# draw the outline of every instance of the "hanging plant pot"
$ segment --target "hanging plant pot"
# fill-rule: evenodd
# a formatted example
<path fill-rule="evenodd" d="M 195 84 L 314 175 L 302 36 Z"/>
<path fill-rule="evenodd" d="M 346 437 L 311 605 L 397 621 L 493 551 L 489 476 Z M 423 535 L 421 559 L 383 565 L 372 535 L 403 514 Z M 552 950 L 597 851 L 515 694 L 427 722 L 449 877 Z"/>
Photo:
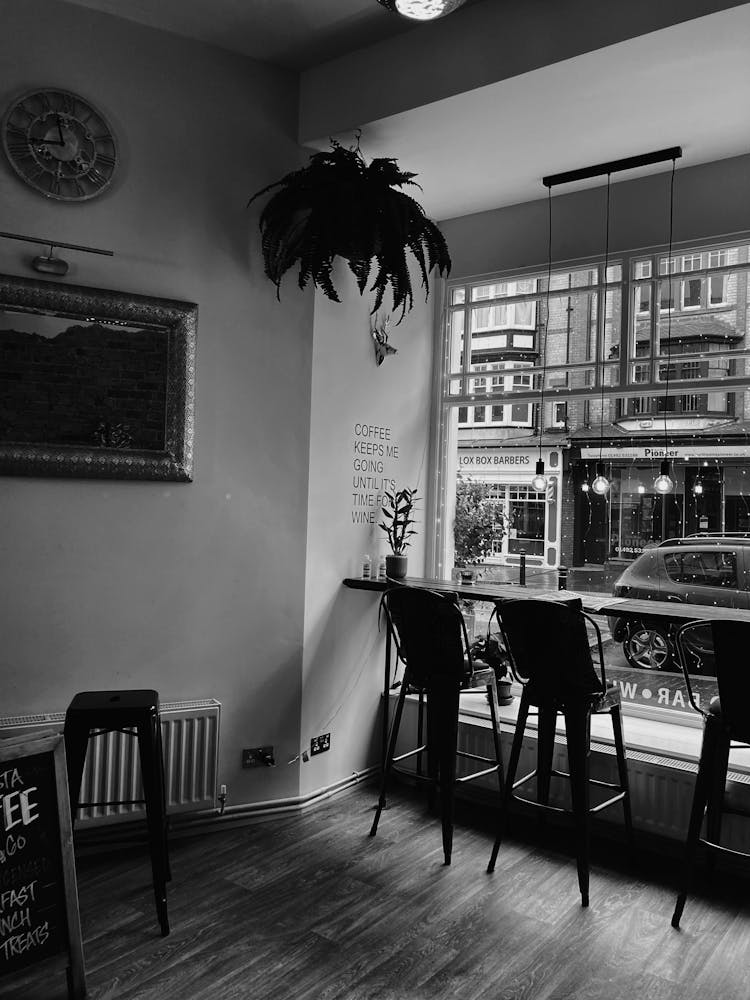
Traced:
<path fill-rule="evenodd" d="M 364 293 L 374 265 L 376 274 L 370 288 L 375 294 L 374 314 L 380 307 L 386 288 L 391 287 L 394 311 L 401 310 L 400 321 L 413 304 L 412 286 L 406 251 L 411 252 L 419 266 L 426 297 L 429 292 L 428 275 L 436 268 L 441 275 L 449 274 L 451 262 L 443 235 L 415 200 L 397 188 L 412 183 L 415 174 L 401 171 L 393 158 L 377 158 L 366 164 L 358 146 L 349 150 L 332 140 L 332 150 L 311 155 L 309 164 L 254 194 L 249 203 L 275 189 L 260 216 L 264 270 L 279 292 L 285 272 L 299 264 L 298 284 L 301 289 L 310 281 L 335 302 L 341 301 L 330 277 L 336 256 L 345 259 L 355 277 L 360 294 Z"/>

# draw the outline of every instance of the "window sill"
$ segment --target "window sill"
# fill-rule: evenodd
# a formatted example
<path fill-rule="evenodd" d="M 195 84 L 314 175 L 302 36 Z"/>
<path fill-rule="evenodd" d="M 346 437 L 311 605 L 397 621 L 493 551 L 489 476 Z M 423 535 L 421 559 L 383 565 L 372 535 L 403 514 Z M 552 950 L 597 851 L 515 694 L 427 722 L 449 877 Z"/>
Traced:
<path fill-rule="evenodd" d="M 701 748 L 702 728 L 682 723 L 643 718 L 625 714 L 623 718 L 623 729 L 627 754 L 644 755 L 654 763 L 667 767 L 671 765 L 684 771 L 686 763 L 690 770 L 696 770 Z M 460 721 L 470 725 L 489 726 L 489 709 L 484 692 L 468 692 L 461 695 Z M 605 753 L 614 753 L 614 743 L 611 724 L 607 715 L 591 716 L 592 750 L 602 749 Z M 731 750 L 729 779 L 750 785 L 750 749 Z M 499 707 L 501 730 L 512 732 L 516 722 L 519 699 L 515 696 L 513 704 Z M 527 725 L 527 735 L 533 738 L 536 728 L 536 717 L 530 716 Z M 559 716 L 557 726 L 559 741 L 564 741 L 564 720 Z"/>

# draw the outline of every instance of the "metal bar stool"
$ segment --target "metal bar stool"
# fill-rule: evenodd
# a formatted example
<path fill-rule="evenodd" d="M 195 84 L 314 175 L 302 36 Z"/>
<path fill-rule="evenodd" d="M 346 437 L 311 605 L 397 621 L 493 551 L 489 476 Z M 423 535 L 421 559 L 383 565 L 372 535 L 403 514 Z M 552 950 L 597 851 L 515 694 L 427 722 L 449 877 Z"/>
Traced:
<path fill-rule="evenodd" d="M 78 807 L 85 807 L 145 803 L 156 909 L 163 937 L 169 934 L 166 892 L 166 883 L 171 877 L 168 853 L 165 786 L 158 693 L 153 690 L 83 691 L 75 695 L 66 712 L 64 730 L 71 813 L 73 823 Z M 89 739 L 117 731 L 137 738 L 144 796 L 144 800 L 131 800 L 84 802 L 78 801 Z"/>
<path fill-rule="evenodd" d="M 495 671 L 490 668 L 474 670 L 465 623 L 455 596 L 404 586 L 397 586 L 385 591 L 380 602 L 388 623 L 389 637 L 394 639 L 398 656 L 404 664 L 404 673 L 391 726 L 378 803 L 370 832 L 374 837 L 386 799 L 387 783 L 394 764 L 417 755 L 417 777 L 429 781 L 430 807 L 439 789 L 440 795 L 444 864 L 450 865 L 452 852 L 455 785 L 495 773 L 501 795 L 503 779 Z M 489 703 L 493 738 L 493 758 L 457 749 L 460 691 L 480 687 L 486 690 Z M 406 694 L 411 690 L 419 693 L 418 747 L 397 756 L 395 751 Z M 487 766 L 460 777 L 456 776 L 456 758 L 471 759 Z M 422 742 L 422 696 L 426 701 L 426 742 Z M 420 759 L 424 752 L 427 758 L 427 775 L 421 775 Z"/>
<path fill-rule="evenodd" d="M 590 816 L 622 801 L 627 842 L 632 853 L 633 835 L 628 777 L 622 728 L 619 689 L 607 685 L 600 631 L 596 623 L 582 611 L 580 598 L 562 599 L 503 599 L 496 602 L 498 618 L 514 676 L 523 686 L 506 781 L 499 827 L 487 871 L 493 872 L 506 827 L 511 800 L 517 800 L 544 812 L 572 812 L 577 832 L 577 867 L 582 906 L 589 905 L 589 860 Z M 611 716 L 618 769 L 618 783 L 601 781 L 590 777 L 590 715 L 605 713 Z M 516 779 L 528 714 L 538 714 L 537 767 L 522 778 Z M 569 773 L 552 768 L 557 715 L 564 715 Z M 569 778 L 572 806 L 571 810 L 549 804 L 552 777 Z M 594 805 L 590 804 L 590 786 L 602 788 L 615 793 Z M 591 652 L 587 623 L 594 627 L 599 661 L 599 672 L 595 668 Z M 536 799 L 517 794 L 517 789 L 536 778 Z"/>
<path fill-rule="evenodd" d="M 685 623 L 676 632 L 675 643 L 691 706 L 703 716 L 703 738 L 685 848 L 685 860 L 677 899 L 671 922 L 673 928 L 678 928 L 691 884 L 699 843 L 709 849 L 709 863 L 720 853 L 750 859 L 750 855 L 745 852 L 734 850 L 721 844 L 722 815 L 729 813 L 749 817 L 748 811 L 727 807 L 725 792 L 730 750 L 750 746 L 750 680 L 743 661 L 750 641 L 750 623 L 723 620 L 709 621 L 704 620 Z M 696 654 L 691 650 L 690 633 L 697 629 L 710 629 L 712 635 L 718 696 L 711 699 L 707 708 L 701 707 L 693 692 L 689 671 L 691 660 Z M 706 835 L 701 837 L 704 815 L 706 820 Z"/>

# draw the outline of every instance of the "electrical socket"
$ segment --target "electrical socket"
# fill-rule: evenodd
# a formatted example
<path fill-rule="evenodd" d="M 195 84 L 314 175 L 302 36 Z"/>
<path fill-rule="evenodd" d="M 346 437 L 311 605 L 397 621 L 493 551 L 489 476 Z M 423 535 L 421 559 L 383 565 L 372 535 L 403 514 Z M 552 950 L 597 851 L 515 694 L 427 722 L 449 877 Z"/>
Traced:
<path fill-rule="evenodd" d="M 260 746 L 262 747 L 246 748 L 242 750 L 242 768 L 250 768 L 258 766 L 275 766 L 274 751 L 273 746 Z"/>
<path fill-rule="evenodd" d="M 330 733 L 325 733 L 311 739 L 310 748 L 311 755 L 315 755 L 330 750 L 331 742 L 331 737 Z"/>

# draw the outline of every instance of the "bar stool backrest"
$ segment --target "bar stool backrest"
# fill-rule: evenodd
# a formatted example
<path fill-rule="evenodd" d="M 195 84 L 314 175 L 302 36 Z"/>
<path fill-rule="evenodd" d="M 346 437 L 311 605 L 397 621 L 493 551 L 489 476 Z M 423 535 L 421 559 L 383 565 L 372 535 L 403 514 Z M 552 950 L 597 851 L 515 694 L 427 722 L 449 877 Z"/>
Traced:
<path fill-rule="evenodd" d="M 679 662 L 682 669 L 690 701 L 694 709 L 705 717 L 720 715 L 722 724 L 727 730 L 731 740 L 750 744 L 750 673 L 746 665 L 750 643 L 750 623 L 730 620 L 697 620 L 684 623 L 676 631 L 675 642 Z M 714 667 L 719 699 L 712 699 L 709 705 L 699 701 L 693 689 L 689 669 L 694 657 L 690 650 L 688 637 L 692 631 L 711 629 L 714 657 Z"/>
<path fill-rule="evenodd" d="M 470 669 L 470 656 L 465 623 L 454 596 L 400 585 L 385 591 L 381 600 L 381 606 L 385 611 L 394 632 L 399 656 L 408 667 L 412 682 L 420 686 L 427 684 L 432 677 L 454 677 L 459 681 Z"/>
<path fill-rule="evenodd" d="M 512 670 L 517 680 L 528 685 L 532 700 L 560 699 L 602 694 L 605 689 L 605 681 L 597 672 L 592 658 L 588 631 L 580 599 L 573 598 L 566 600 L 524 599 L 501 599 L 497 601 L 498 618 L 511 660 Z"/>
<path fill-rule="evenodd" d="M 731 739 L 742 742 L 750 742 L 750 673 L 747 662 L 750 651 L 750 624 L 736 621 L 713 621 L 712 626 L 715 663 L 722 717 L 728 727 Z"/>

